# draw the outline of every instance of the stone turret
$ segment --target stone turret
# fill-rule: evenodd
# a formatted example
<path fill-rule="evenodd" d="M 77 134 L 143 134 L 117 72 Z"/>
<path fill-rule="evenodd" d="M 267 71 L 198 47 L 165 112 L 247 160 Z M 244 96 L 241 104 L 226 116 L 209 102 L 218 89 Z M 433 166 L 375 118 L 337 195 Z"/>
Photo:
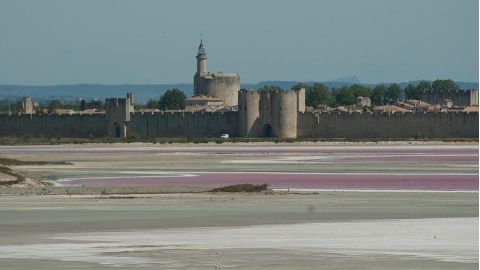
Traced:
<path fill-rule="evenodd" d="M 130 120 L 131 113 L 134 112 L 133 93 L 127 93 L 127 98 L 109 98 L 105 99 L 105 115 L 107 123 L 108 135 L 110 137 L 122 138 L 126 137 L 127 133 L 127 125 Z"/>
<path fill-rule="evenodd" d="M 297 138 L 297 124 L 298 112 L 305 112 L 305 88 L 297 90 L 290 90 L 286 91 L 280 90 L 263 91 L 241 90 L 239 94 L 238 111 L 239 109 L 239 135 L 246 137 L 266 137 L 293 138 Z"/>
<path fill-rule="evenodd" d="M 260 110 L 259 102 L 260 104 L 260 94 L 258 91 L 254 91 L 242 89 L 239 93 L 238 99 L 239 127 L 239 135 L 245 137 L 252 137 L 256 136 L 259 132 L 261 127 L 259 121 L 260 113 L 259 108 Z"/>
<path fill-rule="evenodd" d="M 205 49 L 203 45 L 203 40 L 201 40 L 198 50 L 197 57 L 196 55 L 197 63 L 197 70 L 196 74 L 201 75 L 203 75 L 207 73 L 207 57 Z"/>
<path fill-rule="evenodd" d="M 297 125 L 298 103 L 298 95 L 297 91 L 291 91 L 276 91 L 271 93 L 271 108 L 270 121 L 272 128 L 272 134 L 274 137 L 285 138 L 297 138 Z"/>
<path fill-rule="evenodd" d="M 22 111 L 20 111 L 24 114 L 32 114 L 35 112 L 35 108 L 34 103 L 31 97 L 27 96 L 29 97 L 24 97 L 22 98 L 21 107 Z"/>

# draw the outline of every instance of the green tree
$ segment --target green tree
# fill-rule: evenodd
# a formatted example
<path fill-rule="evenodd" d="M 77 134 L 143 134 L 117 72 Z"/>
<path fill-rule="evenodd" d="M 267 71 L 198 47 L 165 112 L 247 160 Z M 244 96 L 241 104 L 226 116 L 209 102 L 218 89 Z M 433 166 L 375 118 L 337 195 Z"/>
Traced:
<path fill-rule="evenodd" d="M 102 101 L 98 100 L 93 100 L 91 101 L 86 104 L 86 108 L 89 109 L 97 109 L 99 110 L 104 108 L 104 105 Z"/>
<path fill-rule="evenodd" d="M 342 87 L 336 91 L 335 100 L 336 104 L 339 105 L 352 105 L 356 103 L 356 97 L 352 89 L 348 87 Z"/>
<path fill-rule="evenodd" d="M 304 89 L 310 88 L 310 85 L 309 85 L 305 83 L 299 83 L 294 85 L 290 88 L 293 90 L 298 90 L 302 88 L 306 88 Z"/>
<path fill-rule="evenodd" d="M 145 108 L 150 109 L 158 109 L 159 107 L 159 101 L 154 99 L 149 99 L 145 105 Z"/>
<path fill-rule="evenodd" d="M 313 96 L 317 106 L 320 105 L 333 105 L 334 101 L 334 98 L 332 94 L 330 89 L 323 84 L 321 83 L 314 83 L 311 88 L 311 91 L 310 91 Z"/>
<path fill-rule="evenodd" d="M 377 85 L 373 90 L 372 92 L 371 99 L 373 105 L 383 105 L 385 104 L 385 100 L 387 89 L 384 85 Z"/>
<path fill-rule="evenodd" d="M 400 97 L 401 93 L 401 89 L 399 85 L 395 83 L 388 86 L 386 94 L 385 98 L 388 104 L 389 103 L 395 103 Z"/>
<path fill-rule="evenodd" d="M 422 81 L 416 86 L 412 88 L 411 89 L 410 85 L 407 86 L 404 91 L 407 99 L 415 99 L 420 100 L 424 91 L 430 91 L 432 90 L 432 86 L 430 82 L 426 81 Z"/>
<path fill-rule="evenodd" d="M 56 109 L 60 108 L 61 104 L 59 100 L 57 99 L 53 99 L 55 100 L 51 100 L 48 105 L 48 113 L 53 113 Z"/>
<path fill-rule="evenodd" d="M 86 109 L 86 101 L 82 99 L 80 103 L 80 110 L 83 111 Z"/>
<path fill-rule="evenodd" d="M 443 80 L 438 79 L 432 82 L 432 90 L 435 91 L 452 91 L 459 90 L 459 86 L 452 80 L 451 79 Z"/>
<path fill-rule="evenodd" d="M 317 107 L 320 105 L 330 105 L 333 103 L 334 99 L 331 93 L 330 89 L 321 83 L 315 83 L 311 86 L 303 83 L 299 83 L 299 84 L 292 86 L 292 90 L 297 90 L 301 88 L 305 88 L 305 100 L 306 106 Z"/>
<path fill-rule="evenodd" d="M 165 110 L 173 110 L 184 109 L 185 107 L 185 103 L 186 97 L 184 93 L 181 90 L 177 89 L 170 89 L 172 90 L 167 90 L 160 98 L 159 105 L 160 109 Z"/>
<path fill-rule="evenodd" d="M 421 91 L 419 91 L 419 89 L 411 84 L 409 84 L 405 87 L 404 91 L 406 99 L 412 99 L 419 100 L 421 97 Z"/>
<path fill-rule="evenodd" d="M 349 88 L 353 95 L 356 97 L 362 96 L 363 97 L 371 97 L 372 91 L 371 89 L 362 85 L 358 84 L 354 84 L 349 87 Z"/>
<path fill-rule="evenodd" d="M 421 81 L 416 87 L 417 91 L 421 93 L 421 92 L 426 91 L 428 91 L 432 89 L 432 86 L 430 82 L 426 81 Z"/>
<path fill-rule="evenodd" d="M 257 89 L 257 90 L 262 91 L 277 90 L 283 90 L 282 88 L 277 86 L 271 85 L 265 85 L 262 87 Z"/>

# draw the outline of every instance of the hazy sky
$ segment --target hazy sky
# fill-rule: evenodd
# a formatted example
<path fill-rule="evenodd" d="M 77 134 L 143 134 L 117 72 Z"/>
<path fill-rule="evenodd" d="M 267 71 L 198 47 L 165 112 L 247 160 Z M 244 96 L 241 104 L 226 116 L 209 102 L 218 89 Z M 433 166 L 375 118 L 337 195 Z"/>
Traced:
<path fill-rule="evenodd" d="M 479 38 L 478 33 L 478 0 L 310 0 L 267 1 L 253 0 L 231 1 L 197 0 L 193 1 L 117 0 L 0 0 L 0 84 L 146 83 L 169 83 L 192 82 L 195 69 L 195 54 L 202 32 L 207 51 L 209 71 L 240 72 L 241 82 L 248 83 L 269 80 L 325 81 L 355 75 L 363 82 L 395 82 L 422 79 L 449 78 L 462 81 L 478 81 Z"/>

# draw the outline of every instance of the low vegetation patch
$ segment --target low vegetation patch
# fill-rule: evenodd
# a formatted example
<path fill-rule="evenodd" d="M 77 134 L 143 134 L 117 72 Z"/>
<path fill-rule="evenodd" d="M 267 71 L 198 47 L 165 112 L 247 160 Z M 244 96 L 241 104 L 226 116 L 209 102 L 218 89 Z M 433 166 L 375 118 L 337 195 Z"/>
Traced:
<path fill-rule="evenodd" d="M 6 175 L 11 176 L 16 178 L 15 180 L 5 181 L 0 181 L 0 185 L 11 185 L 20 183 L 24 181 L 25 181 L 25 177 L 22 175 L 16 173 L 12 170 L 9 168 L 4 166 L 0 166 L 0 173 Z"/>
<path fill-rule="evenodd" d="M 17 159 L 5 158 L 0 158 L 0 174 L 11 176 L 17 179 L 12 180 L 8 180 L 0 181 L 0 186 L 7 186 L 11 185 L 24 183 L 27 179 L 26 177 L 22 175 L 15 172 L 15 171 L 8 167 L 9 166 L 35 165 L 69 165 L 73 164 L 68 162 L 62 161 L 22 161 Z"/>
<path fill-rule="evenodd" d="M 268 184 L 257 185 L 251 184 L 245 183 L 247 184 L 241 184 L 225 186 L 217 188 L 212 189 L 211 192 L 259 192 L 268 190 Z"/>
<path fill-rule="evenodd" d="M 296 138 L 292 138 L 240 137 L 231 137 L 227 139 L 221 139 L 217 137 L 203 138 L 188 138 L 184 137 L 170 138 L 142 138 L 137 135 L 124 138 L 107 138 L 103 137 L 93 138 L 71 138 L 49 137 L 45 138 L 41 137 L 28 137 L 27 141 L 24 138 L 0 137 L 0 145 L 51 145 L 74 144 L 101 143 L 141 143 L 164 144 L 199 144 L 214 143 L 218 144 L 229 143 L 287 143 L 310 142 L 350 142 L 354 143 L 371 142 L 396 142 L 409 141 L 430 142 L 432 139 L 424 138 Z M 444 142 L 465 143 L 473 143 L 478 142 L 478 138 L 439 138 L 435 140 Z"/>
<path fill-rule="evenodd" d="M 8 166 L 12 166 L 31 165 L 71 165 L 71 163 L 63 161 L 23 161 L 16 159 L 4 158 L 0 158 L 0 165 Z"/>

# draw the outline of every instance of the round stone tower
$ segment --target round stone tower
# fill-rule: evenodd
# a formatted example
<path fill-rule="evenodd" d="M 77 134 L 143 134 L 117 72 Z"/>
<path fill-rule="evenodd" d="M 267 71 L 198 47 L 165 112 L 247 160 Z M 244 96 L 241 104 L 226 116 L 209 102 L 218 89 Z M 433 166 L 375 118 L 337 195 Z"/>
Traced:
<path fill-rule="evenodd" d="M 259 125 L 260 109 L 259 105 L 260 101 L 260 95 L 258 91 L 253 91 L 242 89 L 239 93 L 238 102 L 239 124 L 239 135 L 245 137 L 253 137 L 259 135 Z"/>
<path fill-rule="evenodd" d="M 297 138 L 297 114 L 298 110 L 297 91 L 276 91 L 271 94 L 271 107 L 272 105 L 271 112 L 272 110 L 271 119 L 273 131 L 273 136 L 281 138 Z"/>
<path fill-rule="evenodd" d="M 246 137 L 266 137 L 293 138 L 297 138 L 297 123 L 298 113 L 305 112 L 305 88 L 297 90 L 277 90 L 255 91 L 242 89 L 239 93 L 238 100 L 238 115 L 239 135 Z"/>
<path fill-rule="evenodd" d="M 212 73 L 207 71 L 207 56 L 203 42 L 201 40 L 196 58 L 197 60 L 197 70 L 194 77 L 194 96 L 206 96 L 218 98 L 223 100 L 223 105 L 230 107 L 238 105 L 238 92 L 240 89 L 240 78 L 239 74 L 233 73 L 226 73 L 220 72 Z"/>
<path fill-rule="evenodd" d="M 201 75 L 203 75 L 207 73 L 207 58 L 205 49 L 203 45 L 203 40 L 201 40 L 198 50 L 197 57 L 196 55 L 197 63 L 197 70 L 196 74 Z"/>

